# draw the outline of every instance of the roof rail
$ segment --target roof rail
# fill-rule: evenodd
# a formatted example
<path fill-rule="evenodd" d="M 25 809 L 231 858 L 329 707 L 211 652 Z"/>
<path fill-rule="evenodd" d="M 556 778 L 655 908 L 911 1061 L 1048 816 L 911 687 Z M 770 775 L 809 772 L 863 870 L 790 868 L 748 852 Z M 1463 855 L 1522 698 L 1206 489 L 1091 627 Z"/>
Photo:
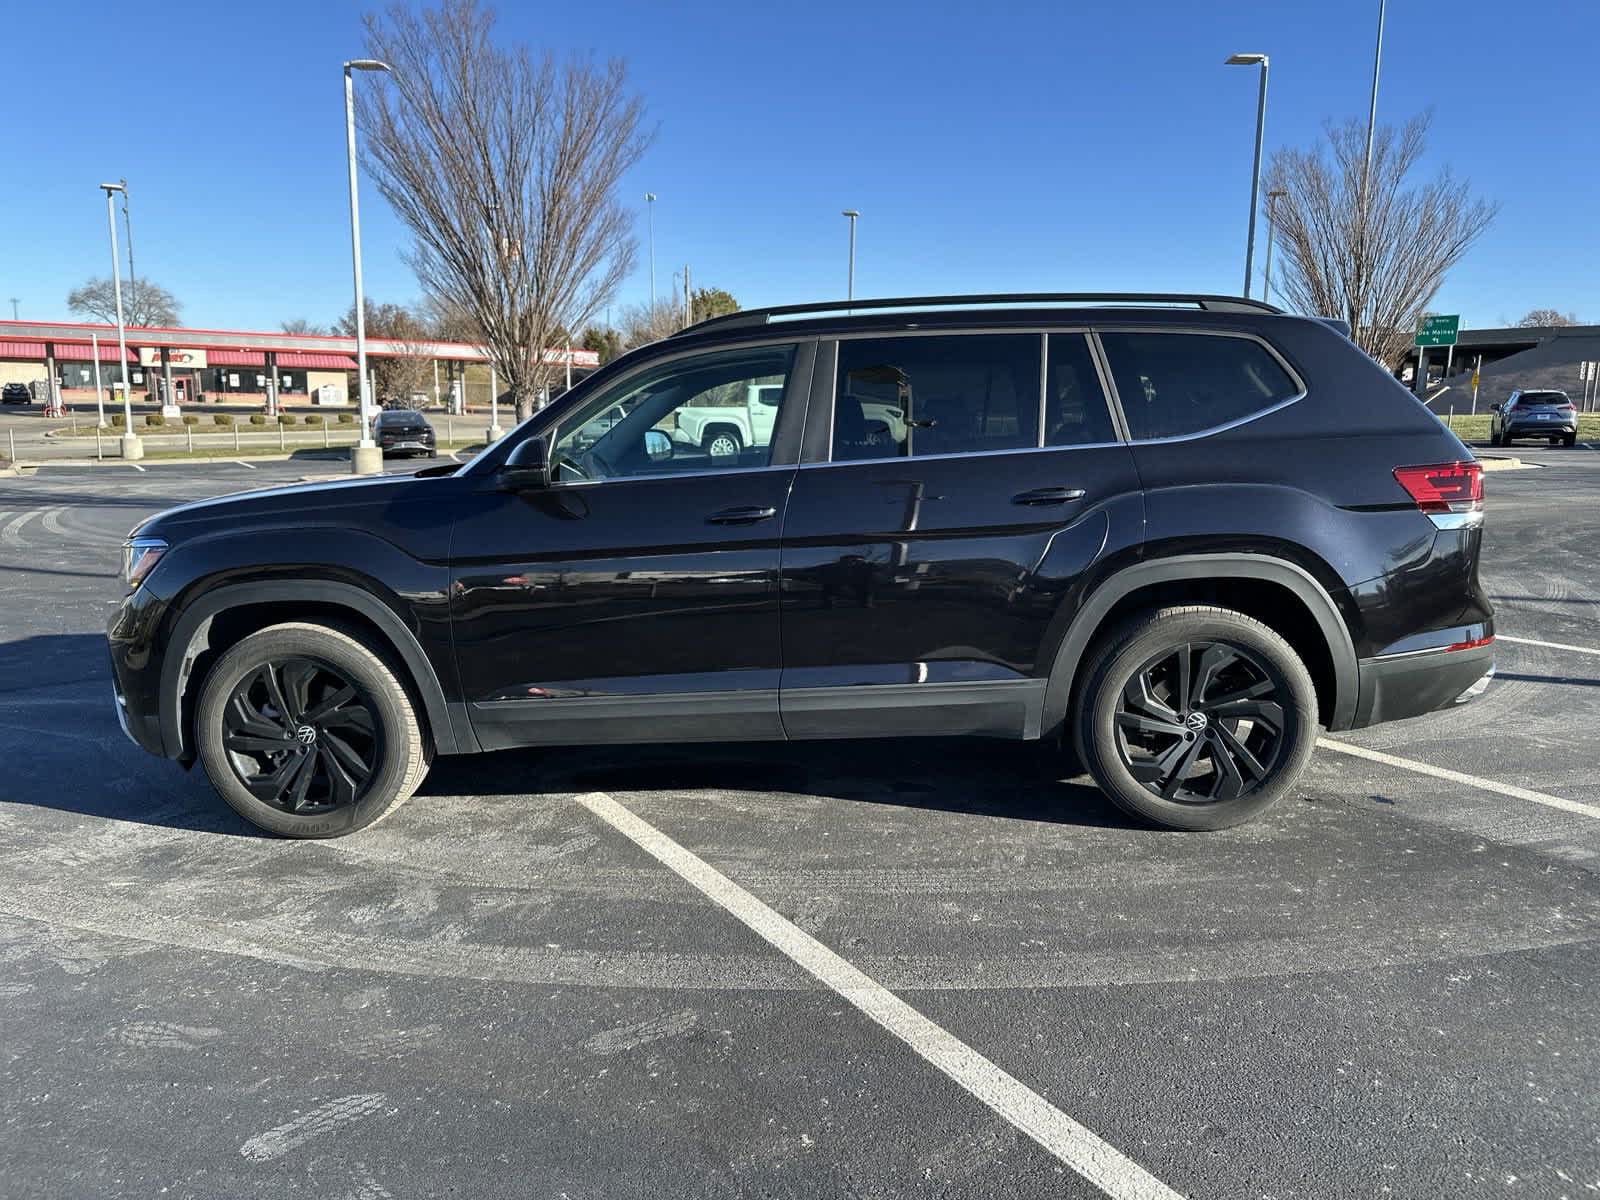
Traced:
<path fill-rule="evenodd" d="M 679 331 L 678 336 L 712 327 L 723 328 L 765 325 L 773 320 L 819 314 L 896 309 L 917 310 L 959 307 L 1056 304 L 1061 305 L 1097 304 L 1119 306 L 1192 305 L 1204 311 L 1280 314 L 1281 310 L 1266 302 L 1241 297 L 1191 293 L 1128 293 L 1029 293 L 954 295 L 850 300 L 774 306 L 745 310 L 708 318 Z"/>

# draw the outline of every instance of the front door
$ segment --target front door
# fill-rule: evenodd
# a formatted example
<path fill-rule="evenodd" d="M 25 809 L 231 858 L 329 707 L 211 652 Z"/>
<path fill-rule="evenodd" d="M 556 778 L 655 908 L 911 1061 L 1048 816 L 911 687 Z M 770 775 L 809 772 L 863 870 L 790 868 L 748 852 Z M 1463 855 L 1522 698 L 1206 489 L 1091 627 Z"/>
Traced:
<path fill-rule="evenodd" d="M 777 708 L 780 656 L 777 589 L 780 530 L 794 470 L 813 345 L 786 343 L 671 357 L 640 368 L 571 411 L 551 434 L 552 483 L 536 491 L 502 492 L 487 480 L 453 534 L 452 614 L 461 685 L 476 732 L 486 748 L 543 743 L 760 740 L 782 737 Z M 781 389 L 774 431 L 731 454 L 712 455 L 677 426 L 679 409 L 742 408 L 751 385 Z"/>
<path fill-rule="evenodd" d="M 843 737 L 935 732 L 1038 736 L 1058 614 L 1068 611 L 1092 566 L 1119 552 L 1132 553 L 1142 538 L 1143 502 L 1128 445 L 1119 441 L 1085 332 L 1017 333 L 930 334 L 841 339 L 837 344 L 830 462 L 801 466 L 790 501 L 784 534 L 782 719 L 789 736 Z"/>

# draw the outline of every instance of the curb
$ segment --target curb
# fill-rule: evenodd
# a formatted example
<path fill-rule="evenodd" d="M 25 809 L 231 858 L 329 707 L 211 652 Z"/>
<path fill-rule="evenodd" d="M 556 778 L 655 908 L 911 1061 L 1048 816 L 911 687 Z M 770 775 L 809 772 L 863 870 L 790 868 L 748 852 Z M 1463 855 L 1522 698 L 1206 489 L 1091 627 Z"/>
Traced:
<path fill-rule="evenodd" d="M 1518 458 L 1510 456 L 1491 456 L 1479 454 L 1477 457 L 1484 472 L 1489 472 L 1505 470 L 1531 469 L 1532 464 L 1527 464 Z"/>

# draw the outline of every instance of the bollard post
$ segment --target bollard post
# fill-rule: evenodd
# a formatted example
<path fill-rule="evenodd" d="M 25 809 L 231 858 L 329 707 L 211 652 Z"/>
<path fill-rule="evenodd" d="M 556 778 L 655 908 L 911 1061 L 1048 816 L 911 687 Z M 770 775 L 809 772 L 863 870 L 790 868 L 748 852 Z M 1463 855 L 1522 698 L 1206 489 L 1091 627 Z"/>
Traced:
<path fill-rule="evenodd" d="M 15 437 L 14 430 L 8 430 L 8 434 L 10 447 L 10 462 L 14 467 L 16 463 Z"/>
<path fill-rule="evenodd" d="M 240 452 L 240 428 L 236 423 L 233 427 L 234 443 L 234 448 L 236 455 Z"/>
<path fill-rule="evenodd" d="M 185 429 L 187 441 L 187 452 L 192 457 L 194 453 L 193 426 L 185 425 Z"/>
<path fill-rule="evenodd" d="M 286 442 L 285 427 L 281 422 L 278 427 L 280 438 L 280 452 L 286 452 Z"/>
<path fill-rule="evenodd" d="M 96 457 L 97 461 L 103 461 L 103 454 L 101 440 L 101 431 L 98 426 L 95 431 L 96 445 Z"/>
<path fill-rule="evenodd" d="M 330 445 L 330 428 L 325 422 L 323 426 L 324 440 L 324 448 L 327 449 Z"/>

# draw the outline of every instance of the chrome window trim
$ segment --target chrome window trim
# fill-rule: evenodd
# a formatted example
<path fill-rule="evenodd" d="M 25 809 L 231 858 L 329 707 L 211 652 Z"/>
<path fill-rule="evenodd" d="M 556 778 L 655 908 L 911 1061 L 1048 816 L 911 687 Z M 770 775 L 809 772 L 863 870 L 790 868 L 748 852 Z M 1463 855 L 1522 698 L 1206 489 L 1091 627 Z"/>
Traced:
<path fill-rule="evenodd" d="M 794 348 L 790 369 L 785 379 L 783 404 L 789 402 L 788 392 L 794 375 L 793 362 L 803 344 L 820 342 L 818 337 L 778 337 L 733 343 L 719 348 L 699 347 L 649 359 L 615 381 L 605 394 L 609 396 L 642 373 L 681 359 L 707 356 L 745 349 L 758 349 L 770 346 L 790 346 Z M 548 489 L 592 486 L 608 483 L 619 483 L 645 479 L 689 478 L 751 473 L 776 470 L 792 470 L 798 464 L 788 463 L 748 467 L 734 467 L 715 470 L 646 472 L 600 479 L 568 480 L 549 480 Z M 557 422 L 548 433 L 552 452 L 559 442 L 561 431 L 573 417 Z M 798 402 L 804 404 L 807 398 L 801 397 Z"/>
<path fill-rule="evenodd" d="M 1064 453 L 1082 450 L 1110 448 L 1125 445 L 1119 441 L 1111 441 L 1059 446 L 1024 446 L 993 450 L 937 453 L 905 457 L 866 459 L 831 460 L 824 462 L 803 462 L 796 465 L 801 469 L 837 468 L 886 463 L 906 463 L 918 461 L 933 461 L 1009 455 L 1051 453 Z"/>
<path fill-rule="evenodd" d="M 1174 326 L 1119 325 L 1113 327 L 1103 327 L 1092 330 L 1092 337 L 1107 372 L 1105 382 L 1114 398 L 1117 413 L 1122 414 L 1124 431 L 1132 445 L 1153 445 L 1185 442 L 1204 438 L 1242 426 L 1297 403 L 1306 397 L 1308 389 L 1304 379 L 1271 343 L 1260 335 L 1248 331 Z M 1122 411 L 1122 404 L 1101 338 L 1102 333 L 1170 334 L 1184 336 L 1230 337 L 1251 341 L 1262 347 L 1285 372 L 1298 389 L 1295 394 L 1242 417 L 1191 433 L 1154 438 L 1134 437 Z"/>

